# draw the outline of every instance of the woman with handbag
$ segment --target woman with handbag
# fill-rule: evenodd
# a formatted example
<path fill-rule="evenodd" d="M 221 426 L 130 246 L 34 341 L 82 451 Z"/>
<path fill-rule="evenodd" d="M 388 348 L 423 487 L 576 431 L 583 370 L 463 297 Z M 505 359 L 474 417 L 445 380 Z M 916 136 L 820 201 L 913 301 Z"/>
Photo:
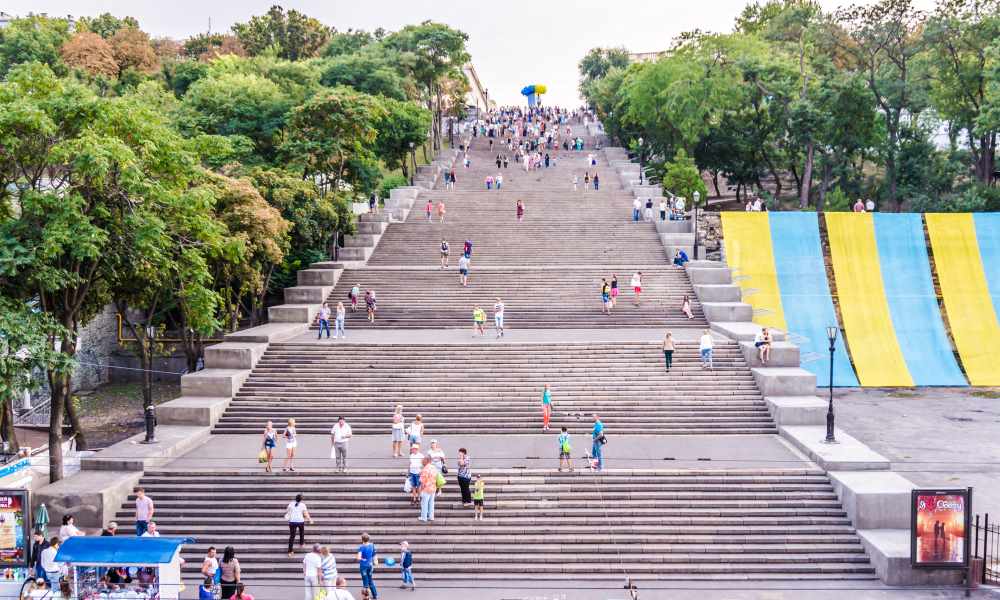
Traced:
<path fill-rule="evenodd" d="M 471 485 L 471 460 L 465 447 L 458 450 L 457 463 L 458 467 L 457 478 L 461 492 L 463 508 L 472 506 L 472 499 L 470 487 Z"/>
<path fill-rule="evenodd" d="M 265 428 L 263 436 L 263 448 L 262 452 L 263 458 L 261 462 L 265 463 L 265 472 L 270 473 L 272 472 L 273 451 L 276 446 L 276 442 L 277 434 L 273 426 L 272 421 L 268 421 Z"/>

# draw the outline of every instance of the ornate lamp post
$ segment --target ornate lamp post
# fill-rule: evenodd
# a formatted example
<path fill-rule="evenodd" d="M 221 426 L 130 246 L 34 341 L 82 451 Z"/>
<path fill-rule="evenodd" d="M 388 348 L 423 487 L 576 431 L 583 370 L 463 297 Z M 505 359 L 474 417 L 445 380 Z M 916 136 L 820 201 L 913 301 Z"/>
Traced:
<path fill-rule="evenodd" d="M 644 182 L 644 154 L 643 147 L 644 141 L 642 137 L 639 137 L 637 141 L 639 148 L 640 180 L 639 182 L 642 186 Z"/>
<path fill-rule="evenodd" d="M 414 151 L 415 144 L 411 141 L 409 145 L 411 156 L 411 162 L 410 181 L 409 183 L 411 187 L 414 186 L 414 174 L 416 169 L 415 158 L 415 149 Z"/>
<path fill-rule="evenodd" d="M 693 256 L 691 257 L 694 261 L 698 259 L 698 210 L 700 202 L 700 191 L 695 190 L 692 195 L 692 199 L 694 211 L 693 229 L 694 235 Z"/>
<path fill-rule="evenodd" d="M 834 432 L 835 419 L 833 405 L 833 373 L 835 344 L 838 331 L 838 326 L 827 326 L 827 334 L 829 342 L 830 362 L 830 372 L 828 390 L 829 388 L 829 401 L 826 422 L 827 429 L 826 434 L 825 443 L 836 443 Z"/>

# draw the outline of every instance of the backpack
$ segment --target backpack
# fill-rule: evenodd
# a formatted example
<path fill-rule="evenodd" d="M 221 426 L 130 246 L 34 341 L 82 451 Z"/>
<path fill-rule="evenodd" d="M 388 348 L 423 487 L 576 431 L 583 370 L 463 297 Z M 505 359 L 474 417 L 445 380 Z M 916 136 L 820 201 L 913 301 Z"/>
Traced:
<path fill-rule="evenodd" d="M 568 438 L 567 438 L 562 441 L 561 446 L 561 450 L 563 453 L 567 453 L 567 454 L 571 452 L 571 448 L 570 443 Z"/>

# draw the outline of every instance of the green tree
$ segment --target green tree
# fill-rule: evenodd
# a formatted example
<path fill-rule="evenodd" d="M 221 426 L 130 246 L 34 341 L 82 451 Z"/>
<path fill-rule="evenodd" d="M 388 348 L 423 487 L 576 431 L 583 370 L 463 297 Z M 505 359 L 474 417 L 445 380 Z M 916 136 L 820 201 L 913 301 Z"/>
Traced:
<path fill-rule="evenodd" d="M 164 116 L 133 98 L 100 98 L 85 86 L 57 78 L 48 67 L 32 63 L 14 69 L 0 86 L 0 189 L 5 190 L 4 205 L 19 207 L 0 222 L 2 257 L 0 261 L 0 294 L 25 300 L 31 299 L 64 328 L 54 341 L 66 360 L 74 357 L 79 330 L 113 298 L 114 270 L 135 255 L 123 238 L 128 233 L 150 227 L 167 205 L 189 186 L 196 164 L 179 135 L 165 122 Z M 70 373 L 49 369 L 48 377 L 52 400 L 49 433 L 49 448 L 61 448 L 64 414 L 68 417 L 82 447 L 87 447 L 71 400 Z M 50 452 L 50 477 L 53 482 L 62 478 L 62 453 Z"/>
<path fill-rule="evenodd" d="M 273 5 L 265 15 L 254 16 L 247 22 L 233 25 L 232 30 L 239 40 L 243 48 L 251 55 L 260 55 L 272 47 L 280 58 L 292 60 L 315 57 L 331 37 L 331 29 L 316 19 L 294 10 L 285 11 L 281 6 Z"/>
<path fill-rule="evenodd" d="M 885 133 L 881 149 L 885 166 L 886 192 L 887 200 L 898 209 L 900 201 L 897 191 L 898 177 L 898 157 L 901 131 L 906 124 L 905 120 L 914 118 L 926 107 L 926 89 L 917 69 L 918 57 L 925 47 L 920 37 L 925 15 L 912 7 L 912 0 L 881 0 L 875 4 L 864 6 L 854 6 L 838 11 L 837 17 L 847 34 L 846 38 L 834 38 L 852 62 L 851 67 L 864 75 L 870 92 L 881 115 Z"/>
<path fill-rule="evenodd" d="M 580 89 L 582 94 L 586 98 L 585 90 L 589 84 L 604 78 L 614 68 L 625 69 L 630 62 L 628 49 L 624 47 L 606 48 L 597 47 L 588 51 L 578 64 L 578 69 L 580 73 Z"/>
<path fill-rule="evenodd" d="M 997 133 L 1000 123 L 990 125 L 987 120 L 981 120 L 980 116 L 988 104 L 989 85 L 997 80 L 991 77 L 988 67 L 989 47 L 1000 38 L 1000 0 L 943 0 L 938 3 L 937 10 L 928 20 L 923 35 L 928 48 L 930 98 L 937 113 L 948 122 L 950 131 L 965 133 L 972 156 L 976 177 L 983 183 L 989 184 L 992 180 L 995 164 Z"/>
<path fill-rule="evenodd" d="M 331 58 L 354 54 L 375 43 L 378 39 L 372 33 L 364 30 L 356 30 L 350 29 L 344 32 L 333 32 L 329 41 L 322 51 L 323 56 Z"/>
<path fill-rule="evenodd" d="M 694 192 L 698 192 L 703 200 L 707 198 L 707 189 L 693 158 L 688 157 L 684 149 L 679 149 L 671 162 L 666 165 L 663 177 L 663 185 L 664 189 L 690 200 L 694 199 Z"/>
<path fill-rule="evenodd" d="M 119 18 L 107 12 L 94 17 L 80 17 L 76 24 L 76 32 L 91 32 L 107 40 L 111 38 L 119 31 L 123 29 L 139 29 L 139 25 L 138 20 L 130 16 Z"/>
<path fill-rule="evenodd" d="M 385 110 L 377 98 L 343 87 L 339 87 L 320 93 L 291 111 L 285 136 L 280 148 L 281 154 L 288 164 L 300 169 L 304 177 L 315 179 L 323 195 L 340 188 L 343 183 L 350 184 L 358 181 L 360 175 L 350 169 L 352 163 L 374 162 L 374 148 L 379 120 L 385 116 Z"/>
<path fill-rule="evenodd" d="M 16 65 L 31 62 L 39 62 L 47 65 L 55 71 L 63 72 L 59 51 L 62 45 L 70 36 L 67 19 L 50 18 L 39 14 L 26 17 L 12 20 L 5 28 L 0 29 L 0 77 L 4 76 Z"/>
<path fill-rule="evenodd" d="M 69 334 L 49 314 L 37 311 L 24 302 L 0 296 L 0 404 L 0 434 L 14 452 L 19 446 L 14 426 L 12 405 L 18 395 L 38 389 L 38 382 L 34 375 L 38 371 L 70 372 L 75 364 L 66 355 L 53 349 L 51 340 Z"/>
<path fill-rule="evenodd" d="M 431 115 L 427 110 L 414 103 L 383 98 L 380 103 L 384 111 L 376 124 L 377 131 L 376 146 L 378 155 L 390 170 L 401 169 L 404 176 L 409 177 L 407 160 L 411 147 L 422 144 L 426 139 L 426 133 L 431 121 Z"/>
<path fill-rule="evenodd" d="M 326 87 L 335 87 L 339 85 L 345 85 L 370 95 L 379 95 L 398 100 L 406 100 L 408 96 L 407 91 L 407 82 L 387 56 L 372 52 L 345 55 L 326 60 L 320 81 Z"/>
<path fill-rule="evenodd" d="M 268 162 L 274 159 L 278 136 L 285 124 L 290 103 L 277 84 L 258 75 L 222 74 L 223 75 L 202 78 L 192 84 L 183 98 L 180 121 L 186 131 L 228 136 L 243 136 L 252 141 L 261 160 Z"/>
<path fill-rule="evenodd" d="M 441 147 L 441 134 L 444 97 L 443 81 L 453 77 L 464 78 L 461 69 L 471 59 L 466 47 L 468 34 L 440 23 L 426 21 L 418 25 L 408 25 L 401 30 L 386 37 L 384 43 L 401 54 L 401 60 L 407 67 L 412 77 L 423 90 L 426 105 L 433 115 L 431 141 L 432 149 L 437 152 Z"/>

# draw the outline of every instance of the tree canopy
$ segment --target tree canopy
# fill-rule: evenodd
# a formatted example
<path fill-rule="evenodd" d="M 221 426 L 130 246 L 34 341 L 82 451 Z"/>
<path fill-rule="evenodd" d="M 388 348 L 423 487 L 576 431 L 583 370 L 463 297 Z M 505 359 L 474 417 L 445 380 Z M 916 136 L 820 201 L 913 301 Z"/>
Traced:
<path fill-rule="evenodd" d="M 593 48 L 579 63 L 581 93 L 603 120 L 607 133 L 629 148 L 640 137 L 647 141 L 655 171 L 682 149 L 712 178 L 718 195 L 721 177 L 739 193 L 766 189 L 787 200 L 790 178 L 800 207 L 823 207 L 826 193 L 874 197 L 893 209 L 981 205 L 1000 208 L 1000 193 L 996 193 L 996 140 L 1000 122 L 997 117 L 1000 4 L 995 0 L 940 0 L 931 13 L 916 9 L 911 0 L 881 0 L 828 13 L 812 0 L 768 0 L 747 5 L 728 34 L 692 32 L 680 36 L 658 60 L 630 65 L 623 49 Z M 951 139 L 946 148 L 940 143 L 942 130 Z"/>

